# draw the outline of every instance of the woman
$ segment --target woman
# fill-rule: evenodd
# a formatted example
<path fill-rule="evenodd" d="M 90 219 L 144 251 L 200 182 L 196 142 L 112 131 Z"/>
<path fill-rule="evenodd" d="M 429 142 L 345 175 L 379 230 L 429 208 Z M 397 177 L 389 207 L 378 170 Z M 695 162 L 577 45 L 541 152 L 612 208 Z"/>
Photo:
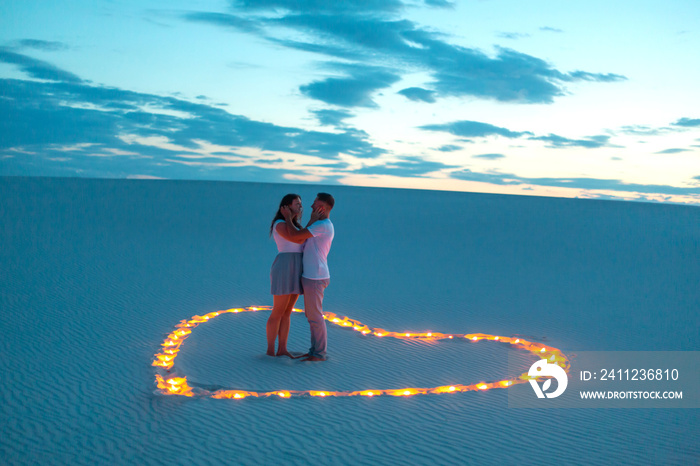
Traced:
<path fill-rule="evenodd" d="M 300 221 L 303 209 L 300 196 L 296 194 L 287 194 L 282 198 L 276 214 L 271 223 L 270 234 L 275 240 L 278 252 L 271 269 L 271 292 L 273 296 L 273 309 L 266 326 L 267 340 L 267 356 L 278 356 L 285 355 L 293 358 L 287 349 L 291 313 L 299 295 L 303 293 L 301 284 L 302 264 L 302 245 L 304 240 L 292 240 L 288 232 L 288 227 L 281 211 L 283 206 L 288 206 L 293 215 L 293 223 L 301 229 Z M 279 345 L 275 354 L 275 340 L 279 335 Z"/>

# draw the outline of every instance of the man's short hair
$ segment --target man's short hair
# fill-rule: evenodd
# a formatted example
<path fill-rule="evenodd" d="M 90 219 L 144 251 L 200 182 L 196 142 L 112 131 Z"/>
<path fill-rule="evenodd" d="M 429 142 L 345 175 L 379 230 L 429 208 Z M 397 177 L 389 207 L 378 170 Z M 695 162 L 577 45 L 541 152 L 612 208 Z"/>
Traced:
<path fill-rule="evenodd" d="M 317 193 L 317 198 L 325 203 L 332 209 L 334 206 L 334 200 L 333 196 L 327 193 Z"/>

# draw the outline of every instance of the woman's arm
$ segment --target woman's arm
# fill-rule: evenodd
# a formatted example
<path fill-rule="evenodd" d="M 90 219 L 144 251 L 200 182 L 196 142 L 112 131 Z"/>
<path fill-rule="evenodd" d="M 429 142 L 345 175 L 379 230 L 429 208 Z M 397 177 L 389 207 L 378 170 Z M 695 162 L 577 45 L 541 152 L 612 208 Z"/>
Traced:
<path fill-rule="evenodd" d="M 288 241 L 293 242 L 297 244 L 302 244 L 307 238 L 302 238 L 298 236 L 294 238 L 289 232 L 289 226 L 285 223 L 278 223 L 275 225 L 275 229 L 279 235 Z"/>
<path fill-rule="evenodd" d="M 292 221 L 292 213 L 288 206 L 282 206 L 280 210 L 285 218 L 287 230 L 288 238 L 286 237 L 284 238 L 299 244 L 303 243 L 307 239 L 314 236 L 309 232 L 307 228 L 299 229 L 296 227 Z M 312 219 L 314 215 L 312 212 Z"/>

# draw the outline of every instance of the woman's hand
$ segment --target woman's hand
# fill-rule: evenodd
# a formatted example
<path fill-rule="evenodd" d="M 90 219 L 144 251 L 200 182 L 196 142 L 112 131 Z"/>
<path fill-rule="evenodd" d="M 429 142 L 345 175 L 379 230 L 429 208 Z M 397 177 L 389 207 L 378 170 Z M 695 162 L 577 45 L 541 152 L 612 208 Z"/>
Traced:
<path fill-rule="evenodd" d="M 287 221 L 292 221 L 293 214 L 289 206 L 284 206 L 280 207 L 280 212 L 284 217 Z"/>

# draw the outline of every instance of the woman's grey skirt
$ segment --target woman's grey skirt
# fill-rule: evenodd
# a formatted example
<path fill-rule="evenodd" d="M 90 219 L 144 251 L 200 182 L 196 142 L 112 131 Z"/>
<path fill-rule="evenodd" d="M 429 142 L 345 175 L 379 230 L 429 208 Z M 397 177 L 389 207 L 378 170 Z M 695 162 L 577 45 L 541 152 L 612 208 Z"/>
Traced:
<path fill-rule="evenodd" d="M 271 295 L 303 294 L 301 281 L 302 269 L 302 253 L 279 253 L 276 257 L 273 263 L 270 274 L 271 286 Z"/>

